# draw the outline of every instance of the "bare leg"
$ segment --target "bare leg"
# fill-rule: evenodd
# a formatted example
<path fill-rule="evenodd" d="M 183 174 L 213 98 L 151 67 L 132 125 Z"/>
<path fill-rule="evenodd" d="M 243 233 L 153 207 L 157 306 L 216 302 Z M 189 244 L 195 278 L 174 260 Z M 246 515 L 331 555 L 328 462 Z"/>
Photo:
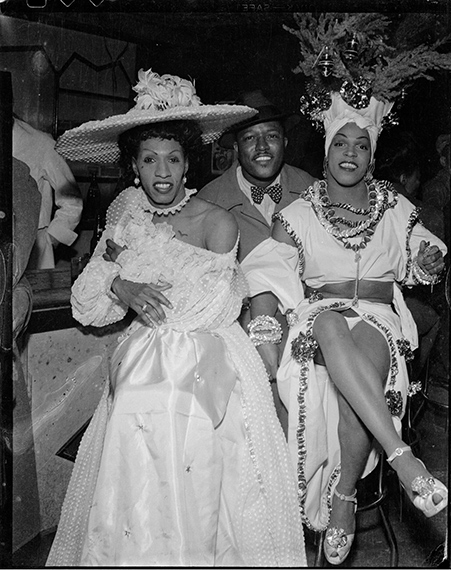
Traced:
<path fill-rule="evenodd" d="M 383 384 L 386 377 L 388 351 L 385 339 L 379 331 L 365 322 L 359 323 L 351 332 L 342 314 L 326 310 L 315 319 L 313 333 L 320 347 L 332 381 L 364 424 L 377 440 L 389 456 L 396 448 L 406 446 L 395 430 L 390 413 L 386 405 Z M 410 483 L 417 475 L 429 476 L 428 471 L 414 457 L 412 453 L 409 452 L 394 460 L 393 466 L 406 489 L 410 489 Z"/>
<path fill-rule="evenodd" d="M 351 497 L 355 491 L 357 481 L 362 475 L 371 447 L 371 442 L 373 438 L 344 397 L 338 393 L 339 415 L 338 433 L 341 452 L 341 472 L 339 481 L 336 487 L 338 493 Z M 342 529 L 346 535 L 353 535 L 355 531 L 355 506 L 353 502 L 340 500 L 334 493 L 332 497 L 332 506 L 328 528 Z M 332 549 L 328 554 L 333 559 L 338 557 L 338 553 L 334 553 Z"/>
<path fill-rule="evenodd" d="M 340 480 L 337 486 L 340 493 L 349 495 L 354 492 L 357 480 L 361 477 L 371 449 L 372 436 L 371 435 L 345 399 L 339 395 L 339 409 L 340 417 L 338 427 L 338 433 L 341 451 L 341 471 Z"/>
<path fill-rule="evenodd" d="M 339 493 L 350 496 L 354 493 L 357 481 L 361 476 L 365 467 L 371 448 L 373 437 L 347 401 L 339 392 L 338 398 L 339 410 L 339 418 L 338 431 L 341 453 L 341 476 L 336 488 Z M 359 324 L 350 333 L 357 348 L 364 351 L 367 345 L 371 345 L 371 350 L 366 350 L 366 355 L 372 362 L 379 376 L 378 382 L 383 385 L 389 369 L 389 353 L 387 343 L 381 334 L 376 342 L 367 324 L 363 327 Z M 332 509 L 330 518 L 329 527 L 342 528 L 348 536 L 355 533 L 355 508 L 352 502 L 341 500 L 334 495 L 332 499 Z M 367 338 L 368 332 L 371 338 Z"/>

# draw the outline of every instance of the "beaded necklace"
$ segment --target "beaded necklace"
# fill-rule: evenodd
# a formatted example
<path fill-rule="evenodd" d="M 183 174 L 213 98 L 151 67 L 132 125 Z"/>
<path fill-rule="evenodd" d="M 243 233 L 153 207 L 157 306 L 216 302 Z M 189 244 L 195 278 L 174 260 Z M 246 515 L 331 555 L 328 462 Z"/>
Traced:
<path fill-rule="evenodd" d="M 351 212 L 360 215 L 368 215 L 370 212 L 370 208 L 364 209 L 358 208 L 354 208 L 351 204 L 347 203 L 330 203 L 330 207 L 335 208 L 339 208 L 350 211 Z"/>
<path fill-rule="evenodd" d="M 355 254 L 356 272 L 354 296 L 352 302 L 353 307 L 358 304 L 358 289 L 361 255 L 360 251 L 366 247 L 373 237 L 376 227 L 386 210 L 394 206 L 397 201 L 397 193 L 391 185 L 384 181 L 373 181 L 367 186 L 369 207 L 365 209 L 354 208 L 351 204 L 331 202 L 327 191 L 327 182 L 323 180 L 318 180 L 306 192 L 305 199 L 311 202 L 312 206 L 319 221 L 325 230 L 344 245 L 346 249 L 352 250 Z M 334 207 L 344 209 L 360 215 L 369 215 L 367 219 L 359 221 L 350 221 L 340 217 L 336 217 Z M 394 200 L 389 203 L 388 194 L 388 188 L 394 193 Z M 350 239 L 358 236 L 361 238 L 359 243 L 351 243 Z M 342 229 L 338 227 L 337 223 L 342 223 L 350 228 Z"/>
<path fill-rule="evenodd" d="M 348 219 L 338 216 L 333 216 L 330 220 L 330 221 L 333 225 L 340 224 L 340 223 L 349 227 L 358 227 L 358 225 L 362 222 L 358 221 L 348 220 Z"/>
<path fill-rule="evenodd" d="M 179 202 L 174 206 L 167 208 L 158 208 L 154 206 L 146 199 L 144 209 L 150 213 L 160 215 L 167 216 L 170 214 L 174 214 L 180 211 L 188 202 L 191 196 L 198 191 L 195 189 L 185 189 L 185 197 Z M 142 188 L 140 187 L 143 192 Z"/>

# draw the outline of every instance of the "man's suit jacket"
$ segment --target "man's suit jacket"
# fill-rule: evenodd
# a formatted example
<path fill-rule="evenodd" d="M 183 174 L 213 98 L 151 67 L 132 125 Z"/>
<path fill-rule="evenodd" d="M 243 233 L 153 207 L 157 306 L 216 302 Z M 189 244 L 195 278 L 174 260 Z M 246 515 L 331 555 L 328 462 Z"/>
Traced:
<path fill-rule="evenodd" d="M 248 253 L 264 240 L 270 236 L 271 227 L 256 207 L 252 205 L 248 199 L 239 188 L 236 173 L 238 162 L 235 162 L 226 172 L 200 190 L 197 196 L 220 206 L 231 212 L 236 218 L 240 232 L 240 243 L 238 258 L 241 263 Z M 280 211 L 296 199 L 314 182 L 315 178 L 301 169 L 285 164 L 281 169 L 280 182 L 283 192 L 281 201 L 276 205 L 275 212 Z"/>
<path fill-rule="evenodd" d="M 240 232 L 240 243 L 237 260 L 242 261 L 250 251 L 267 238 L 270 237 L 272 225 L 268 223 L 256 207 L 251 204 L 249 200 L 240 189 L 237 179 L 236 172 L 239 162 L 235 162 L 227 171 L 218 178 L 207 184 L 197 195 L 202 198 L 220 206 L 231 212 L 236 218 Z M 283 191 L 282 198 L 275 208 L 275 213 L 281 210 L 299 197 L 316 179 L 309 174 L 298 168 L 286 164 L 281 168 L 280 181 Z M 283 429 L 287 434 L 287 411 L 281 402 L 275 382 L 272 387 L 276 410 Z M 242 327 L 246 330 L 250 319 L 249 303 L 245 302 L 239 320 Z M 285 341 L 287 326 L 286 320 L 277 310 L 276 317 L 282 326 Z M 279 344 L 279 353 L 282 354 L 285 342 Z"/>

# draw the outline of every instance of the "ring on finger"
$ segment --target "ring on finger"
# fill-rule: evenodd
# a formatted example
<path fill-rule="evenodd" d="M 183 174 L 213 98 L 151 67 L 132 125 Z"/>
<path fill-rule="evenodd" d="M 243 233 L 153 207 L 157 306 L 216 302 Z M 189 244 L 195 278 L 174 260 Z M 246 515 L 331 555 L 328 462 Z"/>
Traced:
<path fill-rule="evenodd" d="M 147 306 L 146 302 L 142 307 L 142 311 L 145 312 L 146 312 Z"/>

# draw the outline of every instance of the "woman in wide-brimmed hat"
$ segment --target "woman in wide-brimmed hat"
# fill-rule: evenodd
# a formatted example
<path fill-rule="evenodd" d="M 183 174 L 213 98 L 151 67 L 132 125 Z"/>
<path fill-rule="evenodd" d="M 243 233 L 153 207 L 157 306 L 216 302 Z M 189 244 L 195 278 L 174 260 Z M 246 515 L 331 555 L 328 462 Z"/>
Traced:
<path fill-rule="evenodd" d="M 73 316 L 84 325 L 102 326 L 122 319 L 130 306 L 138 314 L 111 357 L 109 383 L 80 446 L 57 533 L 47 564 L 51 566 L 291 566 L 306 565 L 302 530 L 286 443 L 276 416 L 264 366 L 248 337 L 236 322 L 246 290 L 237 261 L 238 229 L 230 213 L 197 197 L 184 185 L 190 154 L 202 137 L 205 143 L 219 137 L 226 127 L 253 114 L 249 107 L 229 105 L 201 105 L 191 82 L 169 75 L 160 76 L 150 70 L 139 74 L 137 105 L 130 113 L 86 124 L 62 135 L 57 147 L 67 158 L 111 162 L 121 155 L 135 174 L 135 185 L 124 190 L 108 209 L 106 229 L 90 262 L 72 287 Z"/>

